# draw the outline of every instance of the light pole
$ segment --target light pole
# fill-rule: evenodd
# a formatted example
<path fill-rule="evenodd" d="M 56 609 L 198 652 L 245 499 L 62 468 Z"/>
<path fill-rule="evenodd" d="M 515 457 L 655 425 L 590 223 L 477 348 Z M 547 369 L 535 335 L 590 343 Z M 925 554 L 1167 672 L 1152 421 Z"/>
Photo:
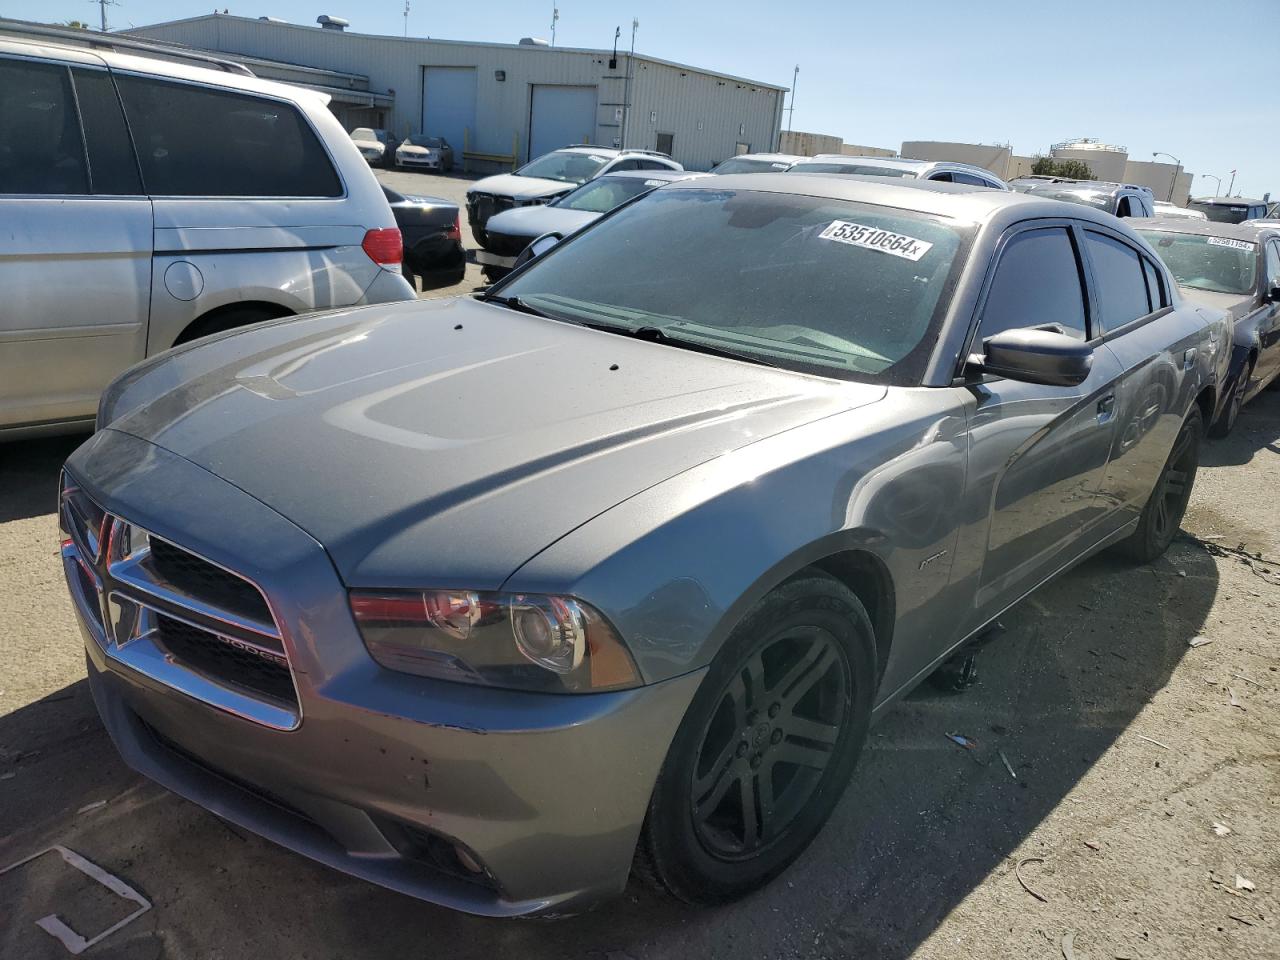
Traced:
<path fill-rule="evenodd" d="M 1216 181 L 1215 196 L 1221 196 L 1221 178 L 1215 175 L 1203 174 L 1200 177 L 1213 179 Z"/>
<path fill-rule="evenodd" d="M 1230 197 L 1232 195 L 1232 191 L 1234 187 L 1234 181 L 1236 177 L 1237 171 L 1233 169 L 1231 172 L 1231 180 L 1230 180 L 1226 196 Z"/>
<path fill-rule="evenodd" d="M 791 102 L 788 111 L 788 117 L 787 132 L 789 136 L 792 131 L 792 122 L 795 103 L 794 104 L 799 68 L 797 63 L 794 69 L 793 74 L 793 82 L 791 92 Z"/>
<path fill-rule="evenodd" d="M 1172 202 L 1177 179 L 1178 175 L 1181 170 L 1181 161 L 1177 158 L 1170 154 L 1162 152 L 1153 152 L 1152 157 L 1166 156 L 1175 161 L 1176 167 L 1172 176 L 1167 198 L 1168 202 Z"/>

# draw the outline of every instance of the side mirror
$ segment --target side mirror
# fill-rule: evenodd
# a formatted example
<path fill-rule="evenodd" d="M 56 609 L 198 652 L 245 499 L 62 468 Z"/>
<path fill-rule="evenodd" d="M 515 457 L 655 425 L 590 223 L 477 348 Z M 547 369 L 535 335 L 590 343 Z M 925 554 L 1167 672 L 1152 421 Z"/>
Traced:
<path fill-rule="evenodd" d="M 1042 329 L 1024 328 L 1004 331 L 986 339 L 982 344 L 984 357 L 970 359 L 971 369 L 1017 381 L 1054 386 L 1076 386 L 1086 380 L 1091 370 L 1093 350 L 1087 343 L 1067 335 Z"/>
<path fill-rule="evenodd" d="M 1280 302 L 1280 284 L 1277 284 L 1270 287 L 1267 294 L 1267 299 L 1272 302 Z"/>
<path fill-rule="evenodd" d="M 537 237 L 520 252 L 513 265 L 513 269 L 518 269 L 528 262 L 544 254 L 554 247 L 563 239 L 563 235 L 557 232 L 551 232 Z"/>

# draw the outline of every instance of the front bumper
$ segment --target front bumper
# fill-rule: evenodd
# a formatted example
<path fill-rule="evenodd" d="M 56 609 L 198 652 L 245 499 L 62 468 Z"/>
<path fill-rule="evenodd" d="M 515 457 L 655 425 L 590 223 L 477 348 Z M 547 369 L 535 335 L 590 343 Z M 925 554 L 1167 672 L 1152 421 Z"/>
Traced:
<path fill-rule="evenodd" d="M 429 901 L 476 914 L 499 916 L 578 911 L 623 889 L 654 780 L 702 673 L 628 691 L 583 696 L 528 694 L 426 680 L 385 671 L 370 660 L 347 609 L 346 592 L 321 545 L 274 511 L 190 462 L 126 434 L 106 429 L 90 440 L 68 460 L 68 475 L 101 507 L 257 583 L 269 599 L 287 652 L 297 693 L 298 722 L 292 731 L 257 723 L 250 712 L 223 708 L 121 656 L 80 604 L 76 611 L 85 640 L 91 689 L 105 725 L 125 761 L 144 775 L 234 823 L 337 869 Z"/>
<path fill-rule="evenodd" d="M 410 156 L 397 155 L 396 160 L 397 164 L 404 167 L 418 167 L 426 169 L 441 169 L 442 163 L 439 158 L 431 157 Z"/>
<path fill-rule="evenodd" d="M 512 256 L 502 256 L 483 249 L 480 249 L 475 252 L 476 261 L 482 265 L 487 266 L 500 267 L 508 269 L 514 268 L 516 257 Z"/>

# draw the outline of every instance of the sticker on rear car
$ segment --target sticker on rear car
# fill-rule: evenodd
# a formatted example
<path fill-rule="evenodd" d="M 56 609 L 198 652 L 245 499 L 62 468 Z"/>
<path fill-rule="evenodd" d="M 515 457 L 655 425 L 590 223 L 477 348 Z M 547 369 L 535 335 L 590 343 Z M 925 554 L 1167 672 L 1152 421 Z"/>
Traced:
<path fill-rule="evenodd" d="M 1254 249 L 1254 244 L 1251 242 L 1227 238 L 1209 237 L 1207 240 L 1209 245 L 1228 247 L 1246 251 L 1250 251 Z"/>
<path fill-rule="evenodd" d="M 819 235 L 819 239 L 831 240 L 878 251 L 913 261 L 918 261 L 933 247 L 932 243 L 878 228 L 852 222 L 836 220 L 831 222 Z"/>

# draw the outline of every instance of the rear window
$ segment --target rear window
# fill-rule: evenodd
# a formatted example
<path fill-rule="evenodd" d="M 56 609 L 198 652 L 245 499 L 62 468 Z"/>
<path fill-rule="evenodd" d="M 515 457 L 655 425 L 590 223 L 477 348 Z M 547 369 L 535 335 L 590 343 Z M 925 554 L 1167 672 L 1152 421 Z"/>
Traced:
<path fill-rule="evenodd" d="M 241 93 L 120 75 L 118 84 L 132 131 L 147 193 L 160 196 L 239 197 L 334 197 L 342 195 L 342 185 L 320 141 L 299 111 L 290 104 Z"/>
<path fill-rule="evenodd" d="M 1250 241 L 1143 229 L 1139 231 L 1154 248 L 1171 272 L 1179 285 L 1212 292 L 1246 295 L 1255 291 L 1257 246 Z"/>
<path fill-rule="evenodd" d="M 973 229 L 943 218 L 898 209 L 820 197 L 705 188 L 654 191 L 559 246 L 503 286 L 500 291 L 561 319 L 609 327 L 655 328 L 663 335 L 749 355 L 791 369 L 866 381 L 897 384 L 917 382 L 935 342 L 944 291 L 963 262 L 961 251 Z"/>
<path fill-rule="evenodd" d="M 1193 200 L 1188 203 L 1188 209 L 1200 210 L 1210 221 L 1228 223 L 1242 223 L 1248 218 L 1250 208 L 1246 205 L 1240 205 L 1209 203 L 1204 203 Z"/>

